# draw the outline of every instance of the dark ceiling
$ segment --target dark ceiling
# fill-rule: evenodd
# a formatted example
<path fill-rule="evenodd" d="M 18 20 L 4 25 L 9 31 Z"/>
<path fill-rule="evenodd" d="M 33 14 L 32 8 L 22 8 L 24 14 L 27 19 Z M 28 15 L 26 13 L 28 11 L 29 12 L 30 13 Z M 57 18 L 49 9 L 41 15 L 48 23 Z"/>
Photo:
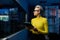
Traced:
<path fill-rule="evenodd" d="M 27 13 L 28 11 L 28 7 L 31 6 L 38 5 L 36 4 L 43 5 L 60 5 L 60 0 L 0 0 L 0 7 L 3 5 L 16 6 L 20 5 Z"/>

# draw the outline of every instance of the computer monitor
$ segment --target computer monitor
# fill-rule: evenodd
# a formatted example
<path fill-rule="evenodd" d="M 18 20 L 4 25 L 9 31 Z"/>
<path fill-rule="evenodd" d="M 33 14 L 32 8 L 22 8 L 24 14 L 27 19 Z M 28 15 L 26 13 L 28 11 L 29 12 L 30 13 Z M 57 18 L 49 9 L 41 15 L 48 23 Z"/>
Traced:
<path fill-rule="evenodd" d="M 9 21 L 9 16 L 7 15 L 0 15 L 0 20 L 3 21 Z"/>
<path fill-rule="evenodd" d="M 0 11 L 0 20 L 3 21 L 9 21 L 9 16 L 10 18 L 9 14 L 17 14 L 18 10 L 18 8 L 1 8 Z"/>

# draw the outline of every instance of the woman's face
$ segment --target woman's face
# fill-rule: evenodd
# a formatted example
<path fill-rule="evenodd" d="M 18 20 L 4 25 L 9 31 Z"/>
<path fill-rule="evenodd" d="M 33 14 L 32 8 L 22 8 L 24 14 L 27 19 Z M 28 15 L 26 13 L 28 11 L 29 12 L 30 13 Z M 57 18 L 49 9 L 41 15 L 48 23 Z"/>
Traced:
<path fill-rule="evenodd" d="M 34 14 L 34 16 L 36 16 L 40 15 L 40 8 L 35 8 L 33 12 Z"/>

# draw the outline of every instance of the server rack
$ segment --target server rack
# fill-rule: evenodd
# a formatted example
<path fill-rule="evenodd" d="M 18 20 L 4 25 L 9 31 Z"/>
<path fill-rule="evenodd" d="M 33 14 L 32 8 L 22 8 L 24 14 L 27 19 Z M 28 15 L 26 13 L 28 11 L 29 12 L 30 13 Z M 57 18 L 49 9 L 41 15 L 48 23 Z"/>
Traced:
<path fill-rule="evenodd" d="M 58 12 L 58 8 L 60 7 L 56 6 L 45 6 L 45 14 L 48 20 L 48 25 L 49 33 L 59 33 L 59 21 Z"/>

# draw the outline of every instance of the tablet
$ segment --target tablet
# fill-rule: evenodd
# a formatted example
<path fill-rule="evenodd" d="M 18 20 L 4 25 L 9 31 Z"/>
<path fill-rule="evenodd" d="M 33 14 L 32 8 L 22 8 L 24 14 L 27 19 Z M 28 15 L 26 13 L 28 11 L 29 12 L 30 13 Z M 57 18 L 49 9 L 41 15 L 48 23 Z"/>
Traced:
<path fill-rule="evenodd" d="M 30 28 L 34 28 L 30 22 L 25 22 L 23 23 L 26 27 Z"/>

